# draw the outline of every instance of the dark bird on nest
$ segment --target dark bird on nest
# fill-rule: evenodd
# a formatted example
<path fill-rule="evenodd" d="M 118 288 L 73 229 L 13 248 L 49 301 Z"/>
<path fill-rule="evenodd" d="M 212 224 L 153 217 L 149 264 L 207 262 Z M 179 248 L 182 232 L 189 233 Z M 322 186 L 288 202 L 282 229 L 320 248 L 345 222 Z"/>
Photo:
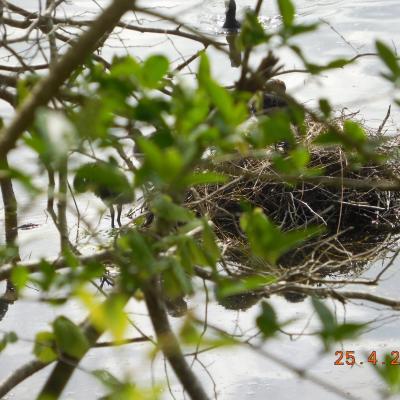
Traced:
<path fill-rule="evenodd" d="M 257 115 L 263 114 L 264 115 L 270 115 L 277 111 L 284 109 L 288 106 L 288 102 L 285 97 L 286 91 L 286 86 L 284 82 L 280 80 L 276 79 L 272 79 L 267 81 L 262 91 L 262 100 L 258 110 L 256 108 L 255 102 L 250 103 L 250 111 L 254 114 L 257 112 Z"/>
<path fill-rule="evenodd" d="M 134 197 L 134 193 L 128 180 L 124 173 L 119 170 L 117 166 L 112 163 L 100 162 L 96 162 L 86 164 L 80 167 L 77 172 L 74 179 L 73 185 L 76 192 L 81 193 L 91 191 L 104 202 L 110 211 L 112 228 L 115 227 L 114 221 L 115 215 L 114 206 L 117 206 L 117 221 L 119 226 L 121 226 L 121 216 L 123 204 L 133 203 Z"/>
<path fill-rule="evenodd" d="M 285 96 L 286 94 L 286 87 L 285 83 L 281 80 L 277 79 L 270 79 L 266 84 L 263 92 L 262 107 L 262 113 L 265 115 L 271 115 L 281 110 L 286 110 L 289 104 Z M 286 153 L 290 149 L 290 145 L 288 141 L 283 141 L 275 144 L 275 149 L 278 150 L 279 149 Z"/>
<path fill-rule="evenodd" d="M 267 114 L 271 114 L 280 109 L 284 109 L 288 106 L 288 102 L 285 97 L 286 91 L 286 86 L 284 82 L 278 79 L 272 79 L 267 82 L 263 94 L 262 107 L 263 113 Z"/>
<path fill-rule="evenodd" d="M 240 21 L 239 23 L 236 19 L 236 4 L 235 0 L 227 0 L 226 2 L 225 0 L 226 12 L 226 16 L 225 21 L 223 27 L 224 29 L 235 32 L 239 30 L 241 26 Z"/>

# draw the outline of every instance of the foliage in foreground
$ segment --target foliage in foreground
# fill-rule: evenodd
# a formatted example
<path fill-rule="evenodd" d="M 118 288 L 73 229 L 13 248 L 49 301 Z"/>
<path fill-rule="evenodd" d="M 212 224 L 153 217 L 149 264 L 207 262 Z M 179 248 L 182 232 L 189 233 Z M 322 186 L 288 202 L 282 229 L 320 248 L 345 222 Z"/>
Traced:
<path fill-rule="evenodd" d="M 271 116 L 260 116 L 250 132 L 242 128 L 250 116 L 249 105 L 265 89 L 265 85 L 279 70 L 276 60 L 269 53 L 254 71 L 246 63 L 242 67 L 243 72 L 235 90 L 229 91 L 212 78 L 208 56 L 203 52 L 200 58 L 193 88 L 180 83 L 165 56 L 155 54 L 140 63 L 133 57 L 114 58 L 109 68 L 91 59 L 68 80 L 65 85 L 79 102 L 66 104 L 61 113 L 48 107 L 38 110 L 35 122 L 23 137 L 24 143 L 37 153 L 39 166 L 51 176 L 65 176 L 70 161 L 69 174 L 85 178 L 86 186 L 75 185 L 76 192 L 90 190 L 111 204 L 125 204 L 142 195 L 145 206 L 143 214 L 119 231 L 108 247 L 92 257 L 81 257 L 80 249 L 62 240 L 63 264 L 57 269 L 52 262 L 44 260 L 32 268 L 23 263 L 12 269 L 11 280 L 22 297 L 25 286 L 33 283 L 49 303 L 60 304 L 76 298 L 86 307 L 89 317 L 80 325 L 65 316 L 56 317 L 48 331 L 37 332 L 33 353 L 42 364 L 57 363 L 58 373 L 52 373 L 41 393 L 42 398 L 57 398 L 74 368 L 105 332 L 111 333 L 117 344 L 125 339 L 129 320 L 124 309 L 131 297 L 145 301 L 157 336 L 158 345 L 192 398 L 204 398 L 184 360 L 179 346 L 205 347 L 241 344 L 218 327 L 209 327 L 210 333 L 202 334 L 203 324 L 190 313 L 186 315 L 177 339 L 169 327 L 164 304 L 193 294 L 199 288 L 195 281 L 199 277 L 213 283 L 219 296 L 224 297 L 262 290 L 265 286 L 279 283 L 275 274 L 263 272 L 240 278 L 227 274 L 220 245 L 207 214 L 199 215 L 185 206 L 186 197 L 202 185 L 229 183 L 231 176 L 215 171 L 214 164 L 228 157 L 247 157 L 284 141 L 291 145 L 287 153 L 274 152 L 271 162 L 276 171 L 294 181 L 324 173 L 309 166 L 309 150 L 301 145 L 292 127 L 296 126 L 298 135 L 305 135 L 305 118 L 309 116 L 326 124 L 326 129 L 314 142 L 315 146 L 340 146 L 356 168 L 369 161 L 387 168 L 386 160 L 376 149 L 378 142 L 369 138 L 360 124 L 348 122 L 341 129 L 331 123 L 332 111 L 328 101 L 321 99 L 318 110 L 309 110 L 288 96 L 289 107 Z M 294 7 L 289 0 L 278 0 L 283 23 L 277 32 L 265 32 L 254 14 L 248 13 L 236 43 L 244 53 L 266 48 L 273 51 L 286 46 L 299 56 L 309 73 L 314 74 L 349 64 L 352 60 L 338 59 L 324 65 L 317 65 L 307 60 L 293 38 L 318 27 L 296 24 Z M 241 231 L 248 241 L 253 255 L 274 266 L 286 252 L 321 232 L 319 227 L 313 226 L 287 231 L 280 230 L 259 208 L 253 208 L 243 200 L 239 218 Z M 320 321 L 319 336 L 324 350 L 330 349 L 333 343 L 355 337 L 366 325 L 351 323 L 339 324 L 323 302 L 314 298 L 313 305 Z M 123 382 L 103 369 L 92 372 L 110 391 L 109 398 L 156 398 L 158 391 L 143 392 L 131 382 Z M 263 301 L 255 322 L 263 341 L 276 336 L 284 324 L 267 300 Z M 119 269 L 112 289 L 104 301 L 91 289 L 91 282 L 104 276 L 106 261 Z M 377 41 L 377 51 L 389 71 L 383 76 L 396 84 L 400 76 L 400 67 L 394 54 L 385 44 Z M 10 176 L 19 181 L 34 195 L 42 191 L 25 172 L 8 169 Z M 398 390 L 398 379 L 384 369 L 379 372 L 392 390 Z M 19 340 L 14 333 L 6 333 L 0 342 L 1 350 Z M 28 94 L 32 78 L 19 83 L 20 102 Z M 67 194 L 49 187 L 49 197 L 62 202 Z M 140 163 L 134 164 L 128 155 L 132 147 L 140 156 Z M 108 155 L 91 168 L 96 154 Z M 59 214 L 55 220 L 63 238 L 62 222 Z M 7 247 L 2 254 L 4 263 L 10 260 Z M 61 290 L 64 295 L 61 299 L 54 294 Z"/>

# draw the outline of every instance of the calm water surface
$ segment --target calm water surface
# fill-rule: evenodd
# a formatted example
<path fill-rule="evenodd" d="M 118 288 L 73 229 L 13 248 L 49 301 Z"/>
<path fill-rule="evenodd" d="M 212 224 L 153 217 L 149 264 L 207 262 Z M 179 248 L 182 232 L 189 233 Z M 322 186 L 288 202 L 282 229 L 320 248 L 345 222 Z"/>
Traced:
<path fill-rule="evenodd" d="M 350 368 L 333 365 L 335 350 L 354 350 L 360 355 L 375 350 L 379 353 L 400 349 L 399 331 L 400 325 L 399 314 L 360 301 L 346 304 L 330 303 L 340 320 L 375 321 L 372 325 L 373 329 L 363 336 L 361 341 L 339 345 L 327 355 L 322 354 L 320 342 L 311 336 L 282 336 L 266 344 L 266 349 L 297 366 L 303 367 L 361 399 L 379 399 L 380 382 L 372 367 L 367 366 Z M 323 21 L 320 30 L 299 40 L 309 57 L 317 62 L 374 51 L 374 39 L 379 38 L 398 47 L 400 43 L 400 4 L 399 0 L 328 1 L 296 0 L 298 17 L 301 22 Z M 337 395 L 296 377 L 289 371 L 246 349 L 225 349 L 203 354 L 202 360 L 214 378 L 219 399 L 267 399 L 339 399 Z M 373 57 L 368 57 L 349 67 L 313 78 L 300 74 L 285 75 L 289 92 L 311 106 L 317 97 L 328 97 L 338 109 L 359 110 L 362 117 L 372 126 L 378 126 L 395 95 L 380 77 L 381 63 Z M 0 356 L 0 380 L 29 359 L 34 332 L 46 329 L 57 314 L 64 313 L 79 322 L 85 313 L 79 304 L 72 303 L 63 308 L 52 309 L 34 301 L 36 293 L 32 290 L 27 292 L 31 299 L 21 300 L 11 306 L 0 327 L 2 331 L 15 330 L 24 340 L 17 346 L 11 346 Z M 127 348 L 94 350 L 85 358 L 81 370 L 76 372 L 64 394 L 63 399 L 95 399 L 104 394 L 103 388 L 85 371 L 102 367 L 122 376 L 128 373 L 146 383 L 152 380 L 147 356 L 150 346 L 139 345 Z M 18 223 L 38 223 L 40 228 L 20 232 L 21 256 L 25 259 L 56 255 L 58 250 L 57 233 L 44 212 L 44 199 L 38 199 L 33 205 L 27 194 L 18 186 L 17 195 L 21 208 Z M 205 33 L 217 36 L 223 22 L 224 0 L 185 1 L 171 0 L 145 1 L 147 6 L 180 18 Z M 124 48 L 117 36 L 113 41 L 113 48 L 106 51 L 106 57 L 113 52 L 123 54 L 127 51 L 141 58 L 155 51 L 166 53 L 177 64 L 200 48 L 197 44 L 179 38 L 172 40 L 160 35 L 151 36 L 124 32 L 119 35 L 127 41 L 128 47 Z M 297 318 L 287 329 L 290 333 L 310 332 L 317 326 L 308 301 L 297 304 L 289 304 L 282 298 L 275 297 L 271 299 L 282 320 Z M 228 311 L 213 302 L 209 307 L 209 319 L 232 332 L 247 332 L 258 312 L 257 305 L 244 313 Z M 89 195 L 80 200 L 79 207 L 106 241 L 109 219 L 99 220 L 95 205 L 102 206 Z M 237 76 L 237 70 L 231 68 L 229 59 L 212 49 L 209 53 L 213 60 L 214 75 L 223 83 L 231 84 Z M 399 265 L 395 265 L 385 275 L 382 284 L 377 288 L 355 288 L 397 298 L 400 279 Z M 44 371 L 31 378 L 13 392 L 8 398 L 31 400 L 40 387 L 48 371 Z M 266 1 L 260 18 L 267 29 L 278 26 L 280 22 L 274 1 Z M 142 304 L 131 302 L 129 307 L 133 320 L 147 332 L 152 332 Z M 18 167 L 31 168 L 33 157 L 28 151 L 19 149 L 12 154 L 11 163 Z M 300 68 L 301 64 L 293 55 L 285 51 L 280 54 L 286 69 Z M 91 1 L 74 2 L 74 12 L 85 10 L 96 12 L 98 7 Z M 204 298 L 194 298 L 188 302 L 192 310 L 200 315 L 204 315 Z M 398 108 L 394 107 L 387 127 L 394 133 L 400 121 Z M 196 371 L 212 394 L 213 384 L 201 368 L 195 364 Z M 153 364 L 154 377 L 164 380 L 163 362 Z M 239 13 L 255 4 L 249 0 L 237 0 Z M 167 25 L 139 15 L 140 23 L 151 26 Z M 374 276 L 382 266 L 376 262 L 364 275 Z M 174 382 L 170 371 L 174 396 L 182 398 L 180 387 Z M 19 5 L 35 8 L 35 2 L 18 0 Z M 7 113 L 7 109 L 1 104 L 0 112 Z M 263 57 L 261 52 L 254 59 Z M 132 328 L 131 336 L 137 334 Z"/>

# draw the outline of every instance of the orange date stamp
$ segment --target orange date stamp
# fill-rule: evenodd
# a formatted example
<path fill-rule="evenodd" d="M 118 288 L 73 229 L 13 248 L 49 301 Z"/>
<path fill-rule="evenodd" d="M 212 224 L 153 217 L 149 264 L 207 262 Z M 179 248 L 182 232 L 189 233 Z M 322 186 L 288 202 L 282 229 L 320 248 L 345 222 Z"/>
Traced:
<path fill-rule="evenodd" d="M 390 355 L 386 354 L 381 358 L 377 357 L 377 353 L 374 349 L 366 356 L 362 357 L 363 359 L 361 360 L 361 356 L 356 358 L 356 351 L 336 351 L 335 356 L 334 365 L 343 366 L 352 366 L 357 365 L 370 364 L 376 366 L 376 365 L 399 366 L 400 364 L 399 355 L 400 355 L 399 351 L 391 351 Z"/>

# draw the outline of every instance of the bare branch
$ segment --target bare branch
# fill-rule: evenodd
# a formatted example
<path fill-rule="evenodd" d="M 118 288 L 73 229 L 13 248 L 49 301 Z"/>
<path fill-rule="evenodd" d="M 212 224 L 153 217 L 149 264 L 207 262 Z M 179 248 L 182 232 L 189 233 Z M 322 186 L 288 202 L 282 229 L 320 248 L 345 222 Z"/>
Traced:
<path fill-rule="evenodd" d="M 0 398 L 2 398 L 15 387 L 20 383 L 44 368 L 49 364 L 42 362 L 38 360 L 32 360 L 21 367 L 13 371 L 11 375 L 0 383 Z"/>
<path fill-rule="evenodd" d="M 15 146 L 16 142 L 25 130 L 29 127 L 33 120 L 35 112 L 38 107 L 46 105 L 50 99 L 56 95 L 60 87 L 75 69 L 84 62 L 85 58 L 95 49 L 102 36 L 118 23 L 123 14 L 132 8 L 133 4 L 132 0 L 114 0 L 112 4 L 98 17 L 88 31 L 83 34 L 78 40 L 57 63 L 52 66 L 48 76 L 39 82 L 34 88 L 31 94 L 23 103 L 19 111 L 10 124 L 0 132 L 0 155 L 4 156 Z"/>
<path fill-rule="evenodd" d="M 152 323 L 157 336 L 158 342 L 164 354 L 184 388 L 188 393 L 192 400 L 207 400 L 208 397 L 203 388 L 186 361 L 180 348 L 179 343 L 171 329 L 159 289 L 159 284 L 154 278 L 143 290 L 147 307 L 149 312 Z"/>

